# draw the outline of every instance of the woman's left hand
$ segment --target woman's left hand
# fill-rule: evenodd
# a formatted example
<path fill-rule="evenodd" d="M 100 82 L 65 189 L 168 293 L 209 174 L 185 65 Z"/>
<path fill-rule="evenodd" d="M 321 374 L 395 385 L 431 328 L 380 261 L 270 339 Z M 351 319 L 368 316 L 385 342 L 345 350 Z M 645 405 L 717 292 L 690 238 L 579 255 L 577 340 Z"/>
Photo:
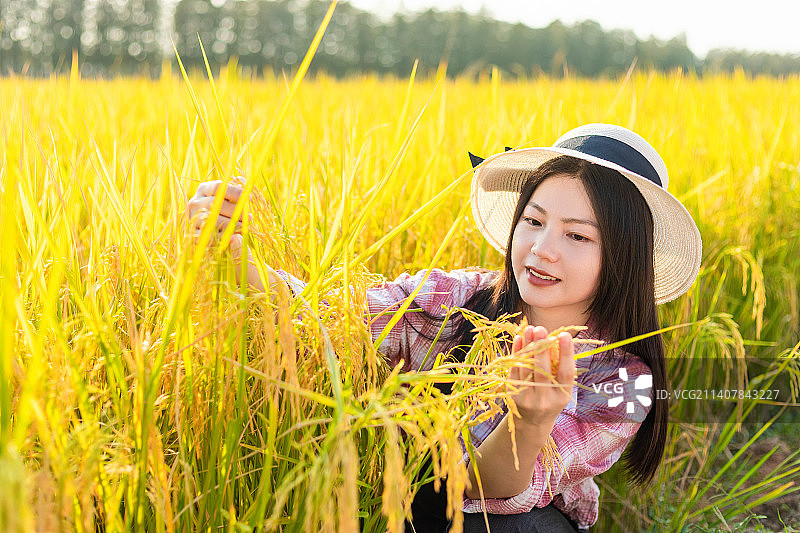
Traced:
<path fill-rule="evenodd" d="M 573 339 L 569 333 L 563 332 L 557 336 L 557 343 L 553 347 L 533 356 L 536 369 L 532 370 L 519 366 L 514 367 L 510 370 L 509 379 L 531 382 L 533 386 L 522 386 L 520 390 L 512 396 L 520 416 L 519 423 L 535 426 L 553 426 L 558 415 L 566 406 L 571 397 L 575 371 Z M 515 336 L 512 346 L 512 354 L 517 354 L 532 342 L 539 341 L 549 336 L 547 330 L 541 326 L 526 326 L 520 335 Z M 551 357 L 559 362 L 555 376 L 551 376 Z"/>

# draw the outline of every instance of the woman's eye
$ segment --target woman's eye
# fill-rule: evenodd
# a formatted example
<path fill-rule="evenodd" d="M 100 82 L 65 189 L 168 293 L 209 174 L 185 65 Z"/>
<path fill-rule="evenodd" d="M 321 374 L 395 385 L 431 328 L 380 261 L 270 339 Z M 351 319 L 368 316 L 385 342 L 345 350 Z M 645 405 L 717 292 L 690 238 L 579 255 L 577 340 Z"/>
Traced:
<path fill-rule="evenodd" d="M 524 220 L 528 223 L 534 226 L 541 226 L 541 222 L 538 220 L 534 218 L 530 217 L 524 217 Z"/>
<path fill-rule="evenodd" d="M 572 239 L 579 242 L 587 241 L 590 239 L 584 235 L 572 233 L 571 236 Z"/>

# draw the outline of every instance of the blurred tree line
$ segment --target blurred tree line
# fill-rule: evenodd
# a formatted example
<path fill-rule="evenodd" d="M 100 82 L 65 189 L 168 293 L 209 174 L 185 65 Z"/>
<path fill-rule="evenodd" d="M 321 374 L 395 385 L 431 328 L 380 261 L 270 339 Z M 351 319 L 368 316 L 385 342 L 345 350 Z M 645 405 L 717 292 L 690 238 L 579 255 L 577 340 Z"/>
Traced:
<path fill-rule="evenodd" d="M 76 52 L 83 75 L 158 74 L 165 59 L 174 62 L 173 42 L 187 68 L 203 68 L 200 40 L 213 68 L 226 63 L 233 57 L 252 74 L 290 69 L 302 59 L 329 5 L 321 0 L 0 0 L 0 71 L 41 75 L 69 71 Z M 492 64 L 511 74 L 540 75 L 614 76 L 626 71 L 636 57 L 637 65 L 661 70 L 728 71 L 739 69 L 751 74 L 785 75 L 800 72 L 800 55 L 779 55 L 714 49 L 703 62 L 688 49 L 684 36 L 665 41 L 639 39 L 630 31 L 604 29 L 592 20 L 568 26 L 557 21 L 542 29 L 493 20 L 484 14 L 472 15 L 461 11 L 401 13 L 386 21 L 343 2 L 338 6 L 311 69 L 341 76 L 366 71 L 407 76 L 418 57 L 424 70 L 435 69 L 444 58 L 450 75 L 475 74 Z"/>

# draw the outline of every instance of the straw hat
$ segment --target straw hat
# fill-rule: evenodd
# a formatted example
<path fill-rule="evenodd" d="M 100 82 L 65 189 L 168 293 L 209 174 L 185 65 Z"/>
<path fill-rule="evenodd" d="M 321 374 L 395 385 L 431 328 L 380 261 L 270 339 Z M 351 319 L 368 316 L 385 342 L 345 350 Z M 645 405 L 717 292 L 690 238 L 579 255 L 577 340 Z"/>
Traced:
<path fill-rule="evenodd" d="M 493 247 L 503 254 L 514 221 L 512 220 L 520 192 L 530 172 L 549 160 L 562 155 L 571 156 L 618 171 L 638 188 L 650 208 L 654 222 L 655 301 L 659 304 L 673 300 L 687 291 L 697 276 L 701 262 L 702 244 L 699 232 L 691 216 L 680 202 L 667 191 L 668 175 L 664 162 L 652 146 L 636 133 L 620 126 L 605 124 L 588 124 L 569 131 L 556 141 L 552 147 L 508 150 L 483 160 L 471 155 L 475 168 L 471 193 L 472 211 L 479 230 Z"/>

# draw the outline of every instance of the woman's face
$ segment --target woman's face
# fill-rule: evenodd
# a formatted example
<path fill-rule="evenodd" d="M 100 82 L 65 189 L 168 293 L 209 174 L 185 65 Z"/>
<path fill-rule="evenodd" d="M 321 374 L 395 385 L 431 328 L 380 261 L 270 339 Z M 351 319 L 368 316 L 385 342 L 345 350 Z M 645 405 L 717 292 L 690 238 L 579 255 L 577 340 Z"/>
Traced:
<path fill-rule="evenodd" d="M 564 173 L 547 178 L 535 189 L 514 230 L 511 254 L 514 275 L 525 307 L 524 311 L 530 324 L 545 326 L 549 331 L 561 326 L 582 325 L 588 321 L 588 310 L 597 289 L 601 265 L 601 247 L 599 227 L 588 196 L 580 180 Z"/>

